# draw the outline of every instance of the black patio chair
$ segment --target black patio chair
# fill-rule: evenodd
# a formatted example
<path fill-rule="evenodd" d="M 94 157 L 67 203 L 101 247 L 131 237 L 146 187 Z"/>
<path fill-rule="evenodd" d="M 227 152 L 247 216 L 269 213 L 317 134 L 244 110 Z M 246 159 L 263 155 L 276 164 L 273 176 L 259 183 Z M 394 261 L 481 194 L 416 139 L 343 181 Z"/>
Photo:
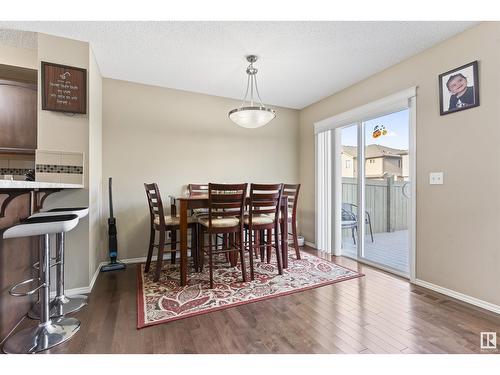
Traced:
<path fill-rule="evenodd" d="M 357 205 L 350 203 L 342 203 L 342 229 L 351 229 L 353 241 L 356 245 L 355 236 L 355 231 L 357 231 L 357 213 L 358 209 Z M 371 241 L 374 242 L 370 214 L 365 210 L 365 224 L 368 224 L 369 226 Z"/>

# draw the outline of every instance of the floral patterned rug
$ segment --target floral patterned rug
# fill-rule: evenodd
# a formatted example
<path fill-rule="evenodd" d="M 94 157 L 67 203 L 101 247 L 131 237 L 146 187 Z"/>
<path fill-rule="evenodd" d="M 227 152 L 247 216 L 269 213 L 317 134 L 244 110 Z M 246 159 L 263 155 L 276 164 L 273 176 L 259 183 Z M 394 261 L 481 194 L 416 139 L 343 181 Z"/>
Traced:
<path fill-rule="evenodd" d="M 364 276 L 362 274 L 301 251 L 301 260 L 296 259 L 295 254 L 290 253 L 288 267 L 282 275 L 278 275 L 277 268 L 272 260 L 270 264 L 254 259 L 255 281 L 243 283 L 239 262 L 237 267 L 232 267 L 225 262 L 225 258 L 214 259 L 215 266 L 214 273 L 214 289 L 209 289 L 209 270 L 206 262 L 202 273 L 189 272 L 188 286 L 181 287 L 179 283 L 179 266 L 165 262 L 159 282 L 153 282 L 155 266 L 153 262 L 149 273 L 144 274 L 144 264 L 138 264 L 137 302 L 138 312 L 137 329 L 141 328 L 240 305 L 277 297 L 343 281 Z M 248 279 L 251 273 L 247 270 Z"/>

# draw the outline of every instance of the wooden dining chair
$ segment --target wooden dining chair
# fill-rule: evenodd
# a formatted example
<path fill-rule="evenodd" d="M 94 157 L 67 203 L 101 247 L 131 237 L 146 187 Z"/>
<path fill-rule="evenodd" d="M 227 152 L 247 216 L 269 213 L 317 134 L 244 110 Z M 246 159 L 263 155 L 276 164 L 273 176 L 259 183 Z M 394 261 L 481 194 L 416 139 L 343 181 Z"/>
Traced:
<path fill-rule="evenodd" d="M 276 256 L 278 271 L 280 275 L 283 273 L 281 252 L 279 238 L 279 223 L 280 205 L 283 188 L 283 184 L 251 184 L 248 208 L 248 213 L 244 218 L 245 228 L 248 232 L 249 259 L 250 265 L 251 280 L 254 280 L 254 272 L 253 261 L 255 249 L 259 251 L 261 255 L 261 261 L 264 261 L 264 248 L 267 253 L 267 262 L 270 264 L 272 248 L 276 249 Z M 272 240 L 273 234 L 274 229 L 274 243 Z"/>
<path fill-rule="evenodd" d="M 188 184 L 188 192 L 189 196 L 200 196 L 207 195 L 208 197 L 208 184 Z M 199 217 L 208 215 L 208 209 L 206 208 L 196 208 L 192 210 L 193 217 L 194 216 Z"/>
<path fill-rule="evenodd" d="M 205 249 L 209 259 L 210 283 L 210 288 L 214 287 L 213 274 L 213 258 L 216 254 L 236 252 L 240 254 L 242 274 L 243 281 L 247 282 L 244 252 L 243 228 L 244 203 L 245 203 L 247 184 L 214 184 L 210 183 L 208 189 L 208 216 L 199 217 L 198 221 L 200 225 L 199 232 L 200 258 L 198 262 L 201 272 L 203 269 L 205 254 Z M 223 243 L 220 249 L 214 245 L 213 237 L 219 234 L 228 234 L 228 241 Z M 207 247 L 204 244 L 205 232 L 209 235 L 209 243 Z"/>
<path fill-rule="evenodd" d="M 188 184 L 188 190 L 189 196 L 204 196 L 204 195 L 208 196 L 208 184 Z M 225 234 L 215 236 L 215 246 L 224 246 L 225 243 L 227 247 L 228 240 L 229 238 L 227 233 L 223 233 Z M 204 216 L 208 216 L 208 208 L 196 208 L 192 210 L 192 214 L 198 219 Z M 226 256 L 227 261 L 231 261 L 232 266 L 235 266 L 236 264 L 234 260 L 234 257 L 230 259 L 228 252 Z"/>
<path fill-rule="evenodd" d="M 146 192 L 150 214 L 150 239 L 148 252 L 145 269 L 145 273 L 149 272 L 151 262 L 154 248 L 158 248 L 156 266 L 156 271 L 154 281 L 158 281 L 161 272 L 164 252 L 166 251 L 171 253 L 171 261 L 175 264 L 175 255 L 178 250 L 176 245 L 179 243 L 176 239 L 176 234 L 179 227 L 179 218 L 176 214 L 175 198 L 171 197 L 171 215 L 165 215 L 162 201 L 159 189 L 156 183 L 149 184 L 145 183 L 144 185 Z M 188 226 L 191 230 L 191 251 L 194 261 L 194 266 L 197 271 L 198 267 L 197 225 L 196 218 L 188 217 Z M 171 241 L 166 243 L 166 233 L 170 231 Z M 155 244 L 155 237 L 157 230 L 159 233 L 159 243 Z M 165 246 L 170 246 L 170 249 L 166 249 Z"/>
<path fill-rule="evenodd" d="M 287 223 L 291 223 L 292 231 L 291 233 L 287 233 L 287 239 L 288 235 L 292 235 L 293 245 L 294 250 L 295 248 L 296 258 L 301 260 L 300 255 L 300 251 L 298 243 L 297 222 L 297 214 L 298 198 L 301 184 L 284 184 L 283 189 L 283 195 L 288 197 L 288 214 Z M 287 230 L 288 232 L 288 225 Z"/>
<path fill-rule="evenodd" d="M 188 192 L 190 196 L 208 195 L 208 184 L 188 184 Z"/>

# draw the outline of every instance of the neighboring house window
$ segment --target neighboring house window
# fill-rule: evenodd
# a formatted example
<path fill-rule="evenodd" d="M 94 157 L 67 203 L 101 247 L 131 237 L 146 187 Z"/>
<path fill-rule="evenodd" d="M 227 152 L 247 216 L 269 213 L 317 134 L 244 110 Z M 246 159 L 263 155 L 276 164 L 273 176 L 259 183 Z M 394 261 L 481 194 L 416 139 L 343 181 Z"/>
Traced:
<path fill-rule="evenodd" d="M 345 168 L 348 169 L 352 168 L 352 161 L 350 160 L 346 160 L 345 163 Z"/>
<path fill-rule="evenodd" d="M 401 168 L 402 164 L 402 163 L 401 159 L 398 159 L 398 167 Z"/>
<path fill-rule="evenodd" d="M 375 163 L 375 159 L 369 159 L 369 163 L 371 164 Z"/>

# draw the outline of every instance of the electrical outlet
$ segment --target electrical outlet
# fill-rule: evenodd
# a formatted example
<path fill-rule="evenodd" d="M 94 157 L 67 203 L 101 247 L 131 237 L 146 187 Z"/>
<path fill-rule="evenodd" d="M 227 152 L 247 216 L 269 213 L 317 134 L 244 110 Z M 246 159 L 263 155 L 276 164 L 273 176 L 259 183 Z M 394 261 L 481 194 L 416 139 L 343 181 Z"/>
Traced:
<path fill-rule="evenodd" d="M 429 175 L 429 183 L 432 185 L 440 185 L 444 183 L 444 176 L 443 172 L 431 172 Z"/>

